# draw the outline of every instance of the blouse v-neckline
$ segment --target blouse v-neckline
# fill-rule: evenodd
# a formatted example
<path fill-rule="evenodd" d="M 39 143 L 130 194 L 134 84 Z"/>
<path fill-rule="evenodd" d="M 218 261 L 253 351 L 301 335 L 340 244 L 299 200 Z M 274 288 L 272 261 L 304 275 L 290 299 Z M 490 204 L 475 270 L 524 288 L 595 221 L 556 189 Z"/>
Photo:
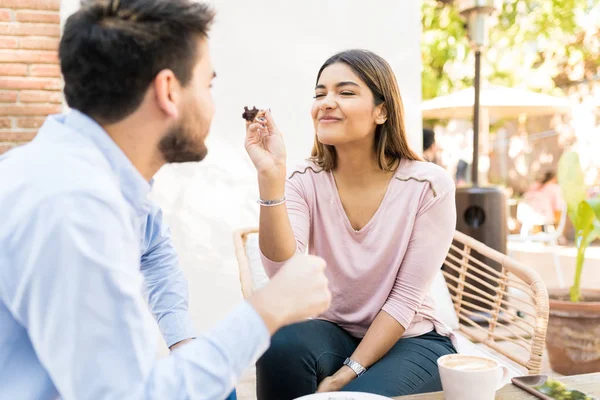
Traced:
<path fill-rule="evenodd" d="M 371 226 L 375 223 L 382 209 L 385 205 L 389 196 L 391 186 L 399 170 L 399 166 L 398 166 L 389 181 L 384 195 L 377 209 L 366 224 L 362 228 L 358 230 L 353 227 L 349 217 L 344 208 L 333 171 L 328 172 L 331 182 L 335 200 L 334 201 L 339 210 L 342 214 L 347 228 L 352 234 L 356 235 L 363 234 L 368 231 Z"/>

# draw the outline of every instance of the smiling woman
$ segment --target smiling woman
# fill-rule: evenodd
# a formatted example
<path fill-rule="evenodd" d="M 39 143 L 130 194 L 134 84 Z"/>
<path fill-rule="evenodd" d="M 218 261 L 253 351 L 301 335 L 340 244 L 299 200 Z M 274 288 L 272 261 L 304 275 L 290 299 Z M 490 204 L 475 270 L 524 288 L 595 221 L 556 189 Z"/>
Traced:
<path fill-rule="evenodd" d="M 274 335 L 271 347 L 257 364 L 257 387 L 259 400 L 291 399 L 315 392 L 356 391 L 392 396 L 440 390 L 441 386 L 436 360 L 440 356 L 455 352 L 450 330 L 436 318 L 433 301 L 427 293 L 448 251 L 456 224 L 453 181 L 441 167 L 420 160 L 407 144 L 400 93 L 394 74 L 386 61 L 371 51 L 352 50 L 333 55 L 318 71 L 312 114 L 316 141 L 310 159 L 286 179 L 286 150 L 282 135 L 268 111 L 265 120 L 247 124 L 246 148 L 258 172 L 260 196 L 261 207 L 259 233 L 263 265 L 270 278 L 278 273 L 283 263 L 298 253 L 308 252 L 326 259 L 332 299 L 332 307 L 317 319 L 284 328 Z"/>
<path fill-rule="evenodd" d="M 417 160 L 421 159 L 408 147 L 402 102 L 396 79 L 390 66 L 385 60 L 371 52 L 360 50 L 351 50 L 336 54 L 325 62 L 318 73 L 312 114 L 316 135 L 312 156 L 315 163 L 326 170 L 335 169 L 337 157 L 335 145 L 365 139 L 366 133 L 375 128 L 374 136 L 378 165 L 382 170 L 391 171 L 397 166 L 397 159 Z M 328 123 L 344 121 L 344 126 L 326 127 Z M 332 102 L 339 106 L 337 114 L 333 111 Z M 341 118 L 341 113 L 345 113 L 345 118 Z"/>

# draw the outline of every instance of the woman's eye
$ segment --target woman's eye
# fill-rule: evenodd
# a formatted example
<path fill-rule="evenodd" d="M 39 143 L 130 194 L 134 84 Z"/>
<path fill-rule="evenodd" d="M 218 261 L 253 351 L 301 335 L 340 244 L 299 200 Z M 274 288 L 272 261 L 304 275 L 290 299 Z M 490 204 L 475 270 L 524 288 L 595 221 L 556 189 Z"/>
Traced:
<path fill-rule="evenodd" d="M 314 96 L 315 100 L 316 99 L 320 98 L 325 97 L 325 94 L 319 93 Z"/>
<path fill-rule="evenodd" d="M 340 93 L 340 94 L 344 96 L 351 96 L 355 94 L 352 92 L 345 91 Z"/>

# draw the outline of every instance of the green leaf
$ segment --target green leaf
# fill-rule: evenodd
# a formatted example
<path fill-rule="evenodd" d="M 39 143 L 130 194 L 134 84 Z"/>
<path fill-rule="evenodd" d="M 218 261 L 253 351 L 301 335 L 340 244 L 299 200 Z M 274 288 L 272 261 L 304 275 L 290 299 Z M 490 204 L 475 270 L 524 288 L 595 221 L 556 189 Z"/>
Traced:
<path fill-rule="evenodd" d="M 600 195 L 592 199 L 587 200 L 587 202 L 593 210 L 595 214 L 597 219 L 600 220 Z"/>
<path fill-rule="evenodd" d="M 563 193 L 563 196 L 566 202 L 569 217 L 575 226 L 578 219 L 578 211 L 582 201 L 585 201 L 586 191 L 584 180 L 584 176 L 579 159 L 578 153 L 573 152 L 566 152 L 560 159 L 558 166 L 558 181 Z"/>
<path fill-rule="evenodd" d="M 598 239 L 600 239 L 600 222 L 596 221 L 595 222 L 593 228 L 591 231 L 584 240 L 582 244 L 586 248 L 594 241 Z"/>
<path fill-rule="evenodd" d="M 575 220 L 574 219 L 573 223 L 575 230 L 576 239 L 584 240 L 594 228 L 594 223 L 596 219 L 596 215 L 592 207 L 587 200 L 582 200 L 579 205 Z"/>
<path fill-rule="evenodd" d="M 600 221 L 596 219 L 593 209 L 586 201 L 582 201 L 580 209 L 581 223 L 583 224 L 585 219 L 589 219 L 591 216 L 591 222 L 583 230 L 577 230 L 575 236 L 577 251 L 575 277 L 573 285 L 570 289 L 570 295 L 571 301 L 576 302 L 580 299 L 581 276 L 585 261 L 585 253 L 587 248 L 592 242 L 600 237 Z"/>

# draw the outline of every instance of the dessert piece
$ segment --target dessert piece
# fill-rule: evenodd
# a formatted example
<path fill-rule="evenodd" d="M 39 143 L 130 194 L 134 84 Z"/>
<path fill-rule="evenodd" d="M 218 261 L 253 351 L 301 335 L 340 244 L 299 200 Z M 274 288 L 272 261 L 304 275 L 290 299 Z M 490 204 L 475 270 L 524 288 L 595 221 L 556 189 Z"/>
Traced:
<path fill-rule="evenodd" d="M 254 107 L 250 110 L 246 105 L 244 108 L 244 112 L 242 116 L 246 121 L 250 122 L 254 121 L 258 114 L 259 114 L 259 110 L 255 107 Z"/>

